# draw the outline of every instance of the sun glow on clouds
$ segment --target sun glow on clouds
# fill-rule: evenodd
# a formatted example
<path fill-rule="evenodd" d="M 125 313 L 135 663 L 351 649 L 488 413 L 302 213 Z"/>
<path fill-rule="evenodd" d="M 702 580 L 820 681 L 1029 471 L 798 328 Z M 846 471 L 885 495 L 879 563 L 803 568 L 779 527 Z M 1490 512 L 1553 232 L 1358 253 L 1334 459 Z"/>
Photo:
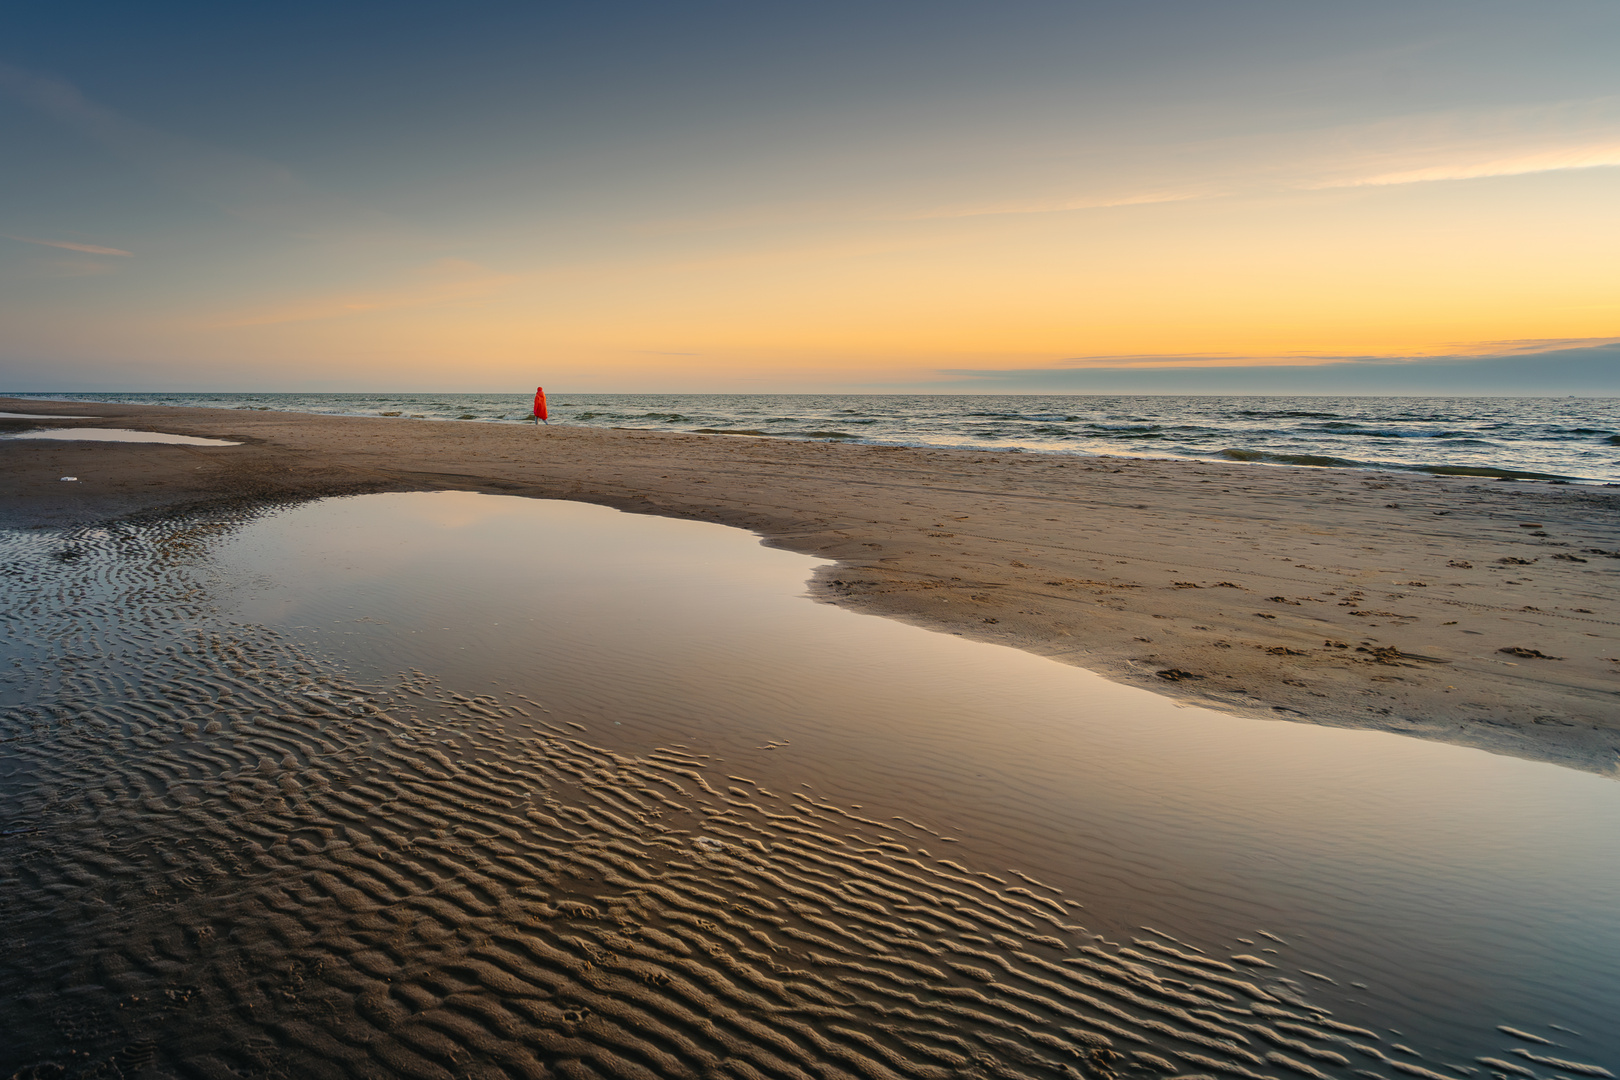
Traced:
<path fill-rule="evenodd" d="M 1371 186 L 1516 176 L 1565 170 L 1620 166 L 1620 142 L 1596 146 L 1554 149 L 1472 163 L 1458 162 L 1382 174 L 1336 184 L 1324 184 L 1319 186 Z"/>
<path fill-rule="evenodd" d="M 214 328 L 246 328 L 339 319 L 350 316 L 470 301 L 491 295 L 522 280 L 521 275 L 499 274 L 466 260 L 446 258 L 415 270 L 407 280 L 383 289 L 348 291 L 316 296 L 305 296 L 257 309 L 237 312 L 212 320 Z"/>
<path fill-rule="evenodd" d="M 53 240 L 6 234 L 7 238 L 25 243 L 79 252 L 94 254 L 122 256 L 132 256 L 132 252 L 119 249 L 68 241 Z"/>
<path fill-rule="evenodd" d="M 947 207 L 921 212 L 912 217 L 917 220 L 1002 216 L 1009 215 L 1061 213 L 1180 202 L 1210 197 L 1212 192 L 1155 192 L 1113 197 L 1076 197 L 1064 199 L 1020 201 L 983 205 Z"/>
<path fill-rule="evenodd" d="M 1620 99 L 1609 97 L 1534 107 L 1469 112 L 1453 111 L 1400 117 L 1331 132 L 1338 160 L 1326 155 L 1313 169 L 1318 175 L 1304 179 L 1299 186 L 1310 189 L 1394 185 L 1535 175 L 1620 165 Z"/>

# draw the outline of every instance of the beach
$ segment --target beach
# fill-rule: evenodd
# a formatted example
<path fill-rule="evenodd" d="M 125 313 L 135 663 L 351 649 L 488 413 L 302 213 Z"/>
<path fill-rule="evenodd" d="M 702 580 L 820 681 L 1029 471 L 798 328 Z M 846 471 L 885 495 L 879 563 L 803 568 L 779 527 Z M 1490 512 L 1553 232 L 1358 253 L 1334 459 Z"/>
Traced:
<path fill-rule="evenodd" d="M 58 526 L 153 514 L 216 502 L 272 502 L 374 492 L 456 490 L 595 503 L 640 513 L 715 522 L 755 531 L 770 545 L 833 561 L 809 585 L 817 600 L 1024 650 L 1190 703 L 1241 715 L 1389 730 L 1612 775 L 1620 747 L 1620 489 L 1357 470 L 859 445 L 739 436 L 369 418 L 2 399 L 6 412 L 94 417 L 80 423 L 239 441 L 231 447 L 0 440 L 0 491 L 11 527 Z M 30 420 L 3 420 L 0 430 L 23 431 Z"/>
<path fill-rule="evenodd" d="M 1342 1080 L 1490 1075 L 1599 1075 L 1620 1053 L 1607 1016 L 1618 992 L 1620 817 L 1595 706 L 1499 676 L 1494 693 L 1521 701 L 1487 754 L 1451 744 L 1480 736 L 1433 720 L 1452 704 L 1428 672 L 1459 678 L 1444 634 L 1487 625 L 1504 604 L 1488 594 L 1398 608 L 1388 596 L 1452 590 L 1434 560 L 1467 554 L 1498 590 L 1549 582 L 1569 595 L 1526 592 L 1534 607 L 1574 606 L 1581 577 L 1540 576 L 1540 566 L 1606 572 L 1591 534 L 1563 525 L 1603 489 L 1484 483 L 1483 503 L 1459 482 L 1255 466 L 895 448 L 682 433 L 37 403 L 57 412 L 97 411 L 101 439 L 7 438 L 0 707 L 0 883 L 9 959 L 0 966 L 0 1075 L 551 1077 L 1209 1077 Z M 1433 548 L 1452 517 L 1458 535 L 1498 520 L 1501 535 Z M 1530 637 L 1512 640 L 1570 664 L 1573 638 Z M 114 441 L 117 429 L 184 435 L 187 444 Z M 1402 536 L 1389 502 L 1425 517 L 1421 534 Z M 1534 721 L 1592 709 L 1584 729 Z"/>
<path fill-rule="evenodd" d="M 0 115 L 10 137 L 0 287 L 0 1080 L 1620 1080 L 1620 336 L 1615 331 L 1620 4 L 1550 5 L 686 5 L 509 4 L 378 12 L 352 5 L 32 6 L 6 23 Z"/>

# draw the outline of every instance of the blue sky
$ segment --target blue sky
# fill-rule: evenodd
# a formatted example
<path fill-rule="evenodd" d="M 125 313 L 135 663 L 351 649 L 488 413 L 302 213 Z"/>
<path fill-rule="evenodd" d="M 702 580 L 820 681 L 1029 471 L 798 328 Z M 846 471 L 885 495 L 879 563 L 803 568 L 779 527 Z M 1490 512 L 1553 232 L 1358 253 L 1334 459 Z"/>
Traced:
<path fill-rule="evenodd" d="M 1121 389 L 1168 392 L 1250 388 L 1276 378 L 1339 388 L 1522 393 L 1561 371 L 1547 392 L 1620 392 L 1610 341 L 1620 338 L 1620 7 L 1605 2 L 1259 3 L 544 4 L 8 5 L 0 75 L 0 388 L 498 390 L 537 381 L 589 390 Z"/>

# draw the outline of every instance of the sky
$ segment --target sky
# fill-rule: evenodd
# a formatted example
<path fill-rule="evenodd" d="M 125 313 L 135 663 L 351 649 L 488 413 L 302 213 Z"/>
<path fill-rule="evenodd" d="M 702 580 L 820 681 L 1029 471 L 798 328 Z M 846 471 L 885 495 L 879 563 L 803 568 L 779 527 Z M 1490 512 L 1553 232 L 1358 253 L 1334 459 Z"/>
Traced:
<path fill-rule="evenodd" d="M 0 390 L 424 391 L 749 392 L 1535 393 L 1620 395 L 1620 11 L 1614 0 L 1359 0 L 1352 4 L 1187 0 L 906 0 L 388 3 L 282 0 L 275 4 L 0 2 Z"/>

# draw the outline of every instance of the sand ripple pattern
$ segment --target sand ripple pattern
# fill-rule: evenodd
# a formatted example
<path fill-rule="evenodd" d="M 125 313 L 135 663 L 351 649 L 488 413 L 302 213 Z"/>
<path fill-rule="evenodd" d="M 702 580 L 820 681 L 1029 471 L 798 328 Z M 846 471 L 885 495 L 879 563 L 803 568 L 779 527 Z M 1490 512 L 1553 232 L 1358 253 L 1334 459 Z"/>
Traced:
<path fill-rule="evenodd" d="M 1113 1077 L 1120 1074 L 1246 1078 L 1456 1076 L 1462 1073 L 1334 1018 L 1274 969 L 1216 958 L 1155 929 L 1115 944 L 1085 930 L 1079 904 L 1029 877 L 1000 877 L 932 855 L 924 826 L 866 819 L 803 792 L 771 791 L 711 767 L 699 748 L 669 745 L 632 757 L 593 745 L 580 728 L 521 695 L 473 696 L 449 692 L 418 671 L 387 687 L 357 685 L 339 666 L 263 629 L 210 620 L 207 547 L 249 510 L 0 541 L 10 602 L 0 620 L 12 669 L 0 690 L 0 890 L 5 912 L 0 969 L 0 1076 L 759 1078 Z M 1523 1057 L 1486 1059 L 1496 1075 L 1535 1076 Z"/>

